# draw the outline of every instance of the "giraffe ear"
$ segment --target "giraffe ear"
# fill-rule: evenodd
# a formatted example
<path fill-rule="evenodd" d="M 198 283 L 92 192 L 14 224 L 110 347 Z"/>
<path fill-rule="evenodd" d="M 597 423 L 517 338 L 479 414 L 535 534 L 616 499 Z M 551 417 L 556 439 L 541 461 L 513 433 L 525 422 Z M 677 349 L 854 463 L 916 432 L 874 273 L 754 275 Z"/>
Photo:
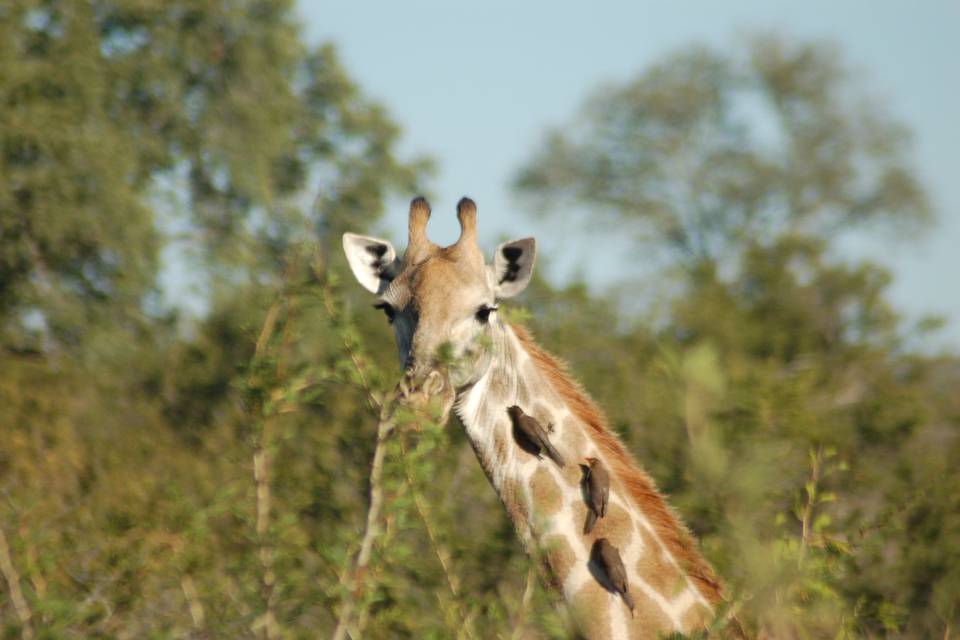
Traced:
<path fill-rule="evenodd" d="M 536 242 L 534 238 L 525 238 L 503 243 L 497 247 L 491 269 L 497 298 L 509 298 L 521 293 L 527 286 L 531 278 L 536 256 Z"/>
<path fill-rule="evenodd" d="M 344 251 L 349 264 L 354 275 L 361 285 L 369 291 L 376 294 L 381 293 L 394 278 L 399 271 L 400 265 L 394 248 L 389 241 L 351 233 L 345 233 L 342 238 Z"/>

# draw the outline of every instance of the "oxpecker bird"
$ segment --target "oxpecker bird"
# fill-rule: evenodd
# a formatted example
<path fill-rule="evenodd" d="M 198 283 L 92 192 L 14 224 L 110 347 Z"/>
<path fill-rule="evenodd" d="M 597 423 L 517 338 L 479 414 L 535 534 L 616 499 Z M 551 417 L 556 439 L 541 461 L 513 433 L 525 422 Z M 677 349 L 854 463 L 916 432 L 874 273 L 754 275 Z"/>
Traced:
<path fill-rule="evenodd" d="M 609 474 L 598 458 L 589 457 L 585 459 L 588 466 L 584 466 L 586 476 L 587 500 L 588 512 L 584 530 L 585 535 L 591 533 L 598 519 L 606 515 L 609 496 Z"/>
<path fill-rule="evenodd" d="M 548 456 L 560 467 L 564 467 L 564 459 L 549 441 L 549 432 L 534 418 L 524 413 L 519 406 L 513 405 L 506 410 L 512 419 L 515 428 L 534 450 L 535 455 L 540 456 L 541 451 L 545 451 Z"/>
<path fill-rule="evenodd" d="M 626 571 L 618 549 L 605 538 L 600 538 L 595 541 L 592 550 L 595 561 L 605 573 L 610 582 L 610 586 L 621 596 L 633 615 L 635 607 L 633 599 L 629 593 L 629 586 Z"/>

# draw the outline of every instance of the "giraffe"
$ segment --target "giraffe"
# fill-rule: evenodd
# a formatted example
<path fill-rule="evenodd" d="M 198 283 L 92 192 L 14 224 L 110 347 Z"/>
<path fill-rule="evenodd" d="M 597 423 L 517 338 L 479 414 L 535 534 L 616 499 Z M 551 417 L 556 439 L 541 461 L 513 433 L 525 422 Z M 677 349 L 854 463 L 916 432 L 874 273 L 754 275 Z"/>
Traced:
<path fill-rule="evenodd" d="M 699 552 L 690 533 L 659 494 L 652 479 L 638 467 L 586 392 L 567 372 L 565 365 L 537 345 L 526 328 L 499 319 L 496 302 L 523 292 L 530 280 L 536 256 L 536 240 L 527 237 L 498 245 L 492 263 L 486 264 L 477 242 L 476 205 L 466 197 L 456 206 L 462 233 L 455 244 L 439 248 L 425 234 L 431 208 L 424 198 L 415 198 L 410 205 L 407 251 L 401 260 L 388 240 L 348 233 L 342 239 L 348 262 L 359 283 L 380 298 L 375 306 L 383 310 L 393 326 L 401 362 L 413 384 L 451 398 L 447 404 L 460 417 L 480 465 L 501 500 L 526 550 L 542 560 L 551 586 L 565 599 L 582 634 L 589 638 L 651 638 L 676 632 L 689 633 L 704 629 L 711 622 L 722 599 L 719 581 Z M 519 447 L 507 408 L 516 405 L 551 430 L 548 438 L 568 462 L 562 466 Z M 589 457 L 599 459 L 610 475 L 608 508 L 589 533 L 584 533 L 587 510 L 584 468 Z M 590 554 L 598 539 L 607 538 L 621 553 L 636 610 L 632 614 Z M 436 355 L 442 346 L 454 354 L 453 364 L 441 364 Z"/>

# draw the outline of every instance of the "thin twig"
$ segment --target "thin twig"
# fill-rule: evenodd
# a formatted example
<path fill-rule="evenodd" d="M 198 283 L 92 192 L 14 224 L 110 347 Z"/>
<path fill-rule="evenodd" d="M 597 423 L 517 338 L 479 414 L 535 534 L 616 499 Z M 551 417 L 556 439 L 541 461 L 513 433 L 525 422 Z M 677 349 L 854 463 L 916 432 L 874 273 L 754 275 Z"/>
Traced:
<path fill-rule="evenodd" d="M 43 601 L 46 597 L 47 584 L 40 570 L 39 565 L 36 546 L 28 541 L 26 548 L 27 569 L 38 600 Z"/>
<path fill-rule="evenodd" d="M 268 640 L 275 640 L 279 635 L 275 607 L 276 594 L 275 590 L 274 553 L 268 536 L 271 505 L 271 493 L 269 473 L 269 453 L 272 420 L 265 416 L 258 434 L 253 457 L 253 467 L 256 492 L 256 518 L 255 527 L 261 571 L 261 597 L 264 607 L 264 613 L 256 626 L 262 625 L 264 636 Z M 254 363 L 258 362 L 263 356 L 275 328 L 283 298 L 275 301 L 268 310 L 256 343 Z"/>
<path fill-rule="evenodd" d="M 199 634 L 203 634 L 205 625 L 205 613 L 197 591 L 195 583 L 190 574 L 185 573 L 180 577 L 181 588 L 188 605 L 194 628 Z"/>
<path fill-rule="evenodd" d="M 801 520 L 802 527 L 800 545 L 798 556 L 798 565 L 802 565 L 807 547 L 810 543 L 812 534 L 811 529 L 811 525 L 818 483 L 820 478 L 820 468 L 822 457 L 822 445 L 817 448 L 816 454 L 811 454 L 811 475 L 807 492 L 807 499 L 804 508 Z"/>
<path fill-rule="evenodd" d="M 395 427 L 394 415 L 395 403 L 400 393 L 399 385 L 388 397 L 381 399 L 370 384 L 362 360 L 342 329 L 339 333 L 343 348 L 347 353 L 359 379 L 359 386 L 363 391 L 369 406 L 379 412 L 377 435 L 369 482 L 370 490 L 370 501 L 366 518 L 365 530 L 359 551 L 351 567 L 342 574 L 340 583 L 346 592 L 332 640 L 342 640 L 348 635 L 359 635 L 358 628 L 365 626 L 367 610 L 361 609 L 357 624 L 352 621 L 358 600 L 363 598 L 366 586 L 367 568 L 370 562 L 373 546 L 382 532 L 380 523 L 384 500 L 382 481 L 386 442 Z M 339 316 L 323 271 L 322 256 L 316 252 L 312 266 L 315 275 L 324 285 L 322 289 L 322 302 L 328 317 L 335 325 Z"/>
<path fill-rule="evenodd" d="M 534 567 L 532 563 L 528 568 L 525 587 L 520 606 L 513 619 L 513 631 L 511 637 L 514 640 L 518 640 L 521 636 L 522 631 L 524 627 L 524 621 L 527 617 L 532 600 L 533 593 L 535 588 L 536 575 Z"/>
<path fill-rule="evenodd" d="M 384 548 L 389 548 L 397 533 L 397 515 L 387 512 L 384 517 L 384 529 L 379 544 Z M 369 605 L 361 608 L 355 624 L 351 626 L 350 633 L 352 638 L 362 638 L 371 616 Z M 383 563 L 370 566 L 366 579 L 372 584 L 377 584 L 381 575 L 385 573 L 385 567 Z M 406 493 L 408 486 L 401 485 L 394 496 L 394 500 L 402 500 Z"/>
<path fill-rule="evenodd" d="M 384 500 L 382 480 L 386 443 L 395 428 L 393 397 L 390 402 L 384 402 L 377 430 L 377 437 L 370 475 L 370 502 L 367 514 L 365 529 L 359 552 L 350 570 L 344 574 L 344 586 L 348 589 L 341 610 L 337 626 L 333 635 L 333 640 L 343 640 L 346 636 L 358 600 L 363 597 L 365 589 L 365 574 L 371 558 L 373 546 L 381 531 L 380 523 Z"/>
<path fill-rule="evenodd" d="M 433 527 L 428 505 L 423 496 L 417 488 L 409 464 L 405 443 L 401 437 L 400 447 L 403 458 L 403 468 L 406 480 L 410 487 L 416 509 L 425 527 L 428 537 L 446 578 L 451 593 L 455 598 L 459 598 L 459 582 L 456 576 L 450 570 L 450 553 L 439 540 Z"/>
<path fill-rule="evenodd" d="M 427 503 L 423 496 L 417 488 L 409 465 L 409 461 L 403 436 L 399 440 L 404 474 L 411 491 L 415 507 L 427 533 L 432 548 L 439 562 L 446 580 L 453 599 L 453 607 L 455 615 L 461 619 L 462 624 L 453 631 L 460 637 L 475 638 L 470 620 L 463 613 L 461 607 L 459 581 L 456 574 L 451 569 L 451 555 L 446 547 L 439 539 L 433 526 Z"/>
<path fill-rule="evenodd" d="M 20 588 L 20 577 L 13 563 L 6 537 L 2 527 L 0 527 L 0 569 L 7 583 L 14 608 L 21 623 L 21 640 L 32 640 L 34 634 L 31 622 L 32 614 L 27 602 Z"/>
<path fill-rule="evenodd" d="M 262 622 L 265 637 L 269 640 L 273 640 L 278 637 L 276 616 L 274 611 L 275 599 L 275 575 L 273 567 L 273 551 L 268 535 L 271 500 L 268 453 L 267 448 L 268 429 L 271 421 L 267 420 L 263 426 L 263 433 L 253 458 L 256 493 L 256 532 L 258 544 L 258 556 L 261 566 L 261 595 L 265 608 Z"/>
<path fill-rule="evenodd" d="M 269 308 L 259 334 L 255 347 L 255 358 L 261 357 L 266 348 L 268 341 L 273 334 L 281 304 L 281 300 L 277 300 Z"/>

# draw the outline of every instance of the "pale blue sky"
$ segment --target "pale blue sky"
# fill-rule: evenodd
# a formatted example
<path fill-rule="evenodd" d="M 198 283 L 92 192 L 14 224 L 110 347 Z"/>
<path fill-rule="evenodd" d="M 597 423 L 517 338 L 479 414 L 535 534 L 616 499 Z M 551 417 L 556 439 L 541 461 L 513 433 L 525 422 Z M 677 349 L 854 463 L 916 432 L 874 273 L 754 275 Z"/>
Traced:
<path fill-rule="evenodd" d="M 939 343 L 960 347 L 960 75 L 960 1 L 793 1 L 770 0 L 621 2 L 462 2 L 447 0 L 392 2 L 299 0 L 308 41 L 335 41 L 348 71 L 367 94 L 383 102 L 404 131 L 401 150 L 404 155 L 429 154 L 438 160 L 439 172 L 431 187 L 434 197 L 430 236 L 442 243 L 454 241 L 458 232 L 452 209 L 460 195 L 471 194 L 480 206 L 482 243 L 489 250 L 499 237 L 535 235 L 559 279 L 577 269 L 599 282 L 610 281 L 610 263 L 587 263 L 588 241 L 572 227 L 525 216 L 508 189 L 512 174 L 531 153 L 547 127 L 571 121 L 583 99 L 602 83 L 624 81 L 671 50 L 697 42 L 728 48 L 752 30 L 774 30 L 795 39 L 830 39 L 840 43 L 869 93 L 916 132 L 914 159 L 919 172 L 925 179 L 941 220 L 939 227 L 927 237 L 904 242 L 876 239 L 858 250 L 894 269 L 893 300 L 912 317 L 935 312 L 951 319 Z M 385 233 L 402 241 L 406 212 L 398 202 L 383 223 Z"/>

